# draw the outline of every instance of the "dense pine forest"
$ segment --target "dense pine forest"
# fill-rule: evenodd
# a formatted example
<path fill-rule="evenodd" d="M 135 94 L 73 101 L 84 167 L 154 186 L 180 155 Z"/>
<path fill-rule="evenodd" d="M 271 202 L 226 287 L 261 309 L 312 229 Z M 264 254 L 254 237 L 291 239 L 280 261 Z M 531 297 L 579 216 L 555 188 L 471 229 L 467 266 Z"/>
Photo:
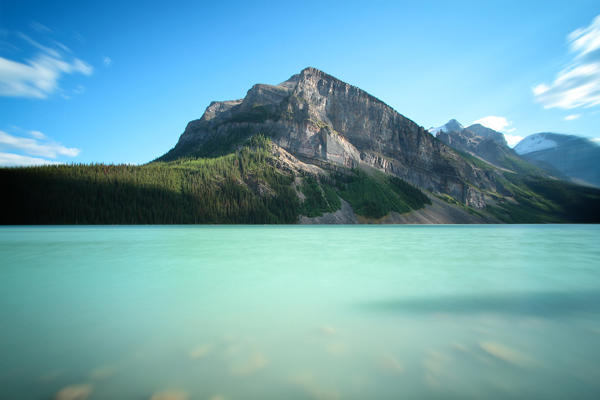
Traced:
<path fill-rule="evenodd" d="M 243 224 L 261 224 L 296 223 L 298 216 L 299 200 L 292 186 L 293 177 L 282 174 L 266 162 L 270 155 L 257 139 L 236 153 L 217 158 L 197 159 L 182 159 L 168 163 L 156 162 L 140 166 L 95 164 L 89 165 L 59 165 L 0 169 L 0 179 L 9 197 L 9 212 L 3 213 L 1 223 L 6 224 L 208 224 L 216 223 Z M 261 183 L 270 191 L 262 195 L 257 194 Z"/>
<path fill-rule="evenodd" d="M 286 171 L 277 168 L 269 137 L 257 134 L 242 144 L 225 151 L 232 143 L 219 146 L 219 152 L 228 154 L 202 158 L 189 157 L 166 161 L 156 161 L 140 166 L 130 165 L 80 164 L 6 168 L 0 168 L 0 185 L 3 191 L 5 206 L 0 214 L 0 224 L 296 224 L 301 216 L 315 217 L 341 209 L 341 198 L 349 203 L 356 214 L 376 222 L 391 212 L 406 213 L 432 203 L 429 194 L 397 177 L 371 169 L 354 169 L 336 168 L 318 175 Z M 499 181 L 508 196 L 500 197 L 492 193 L 487 194 L 495 198 L 484 211 L 472 209 L 446 195 L 435 196 L 472 214 L 506 223 L 531 223 L 600 222 L 600 190 L 533 175 L 506 173 Z M 468 162 L 479 163 L 480 167 L 492 168 L 480 160 L 468 157 Z"/>
<path fill-rule="evenodd" d="M 312 217 L 341 209 L 341 197 L 350 202 L 359 215 L 376 218 L 386 215 L 391 211 L 405 212 L 422 207 L 430 201 L 424 193 L 400 179 L 382 174 L 372 177 L 361 171 L 351 171 L 321 176 L 298 175 L 299 186 L 294 184 L 296 175 L 275 169 L 268 138 L 257 134 L 235 152 L 215 158 L 184 158 L 168 162 L 154 162 L 139 166 L 130 165 L 80 164 L 9 168 L 0 168 L 0 180 L 6 200 L 0 219 L 0 224 L 295 224 L 301 214 Z M 300 201 L 297 191 L 302 193 L 304 201 Z"/>

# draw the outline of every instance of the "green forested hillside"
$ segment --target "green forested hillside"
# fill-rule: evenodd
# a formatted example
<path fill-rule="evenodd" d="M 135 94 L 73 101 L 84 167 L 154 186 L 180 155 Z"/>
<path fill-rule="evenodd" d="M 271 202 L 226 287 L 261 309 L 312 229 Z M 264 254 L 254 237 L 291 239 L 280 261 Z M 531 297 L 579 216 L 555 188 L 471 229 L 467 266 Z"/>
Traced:
<path fill-rule="evenodd" d="M 505 179 L 501 181 L 505 189 L 512 193 L 512 201 L 507 200 L 494 205 L 488 205 L 487 211 L 495 217 L 504 222 L 511 223 L 600 223 L 600 189 L 582 186 L 555 179 L 549 179 L 533 175 L 520 176 L 515 174 L 504 173 Z"/>
<path fill-rule="evenodd" d="M 0 169 L 0 185 L 7 201 L 0 215 L 0 224 L 292 224 L 297 222 L 300 214 L 312 217 L 341 209 L 340 196 L 348 200 L 360 215 L 380 217 L 392 211 L 405 212 L 422 207 L 429 200 L 420 190 L 398 179 L 381 174 L 375 178 L 368 177 L 364 172 L 348 170 L 345 174 L 312 176 L 303 174 L 298 190 L 304 195 L 304 202 L 300 201 L 294 186 L 294 174 L 276 169 L 272 154 L 268 151 L 270 143 L 267 137 L 256 135 L 242 149 L 223 156 L 212 158 L 184 158 L 168 162 L 155 162 L 140 166 L 95 164 L 89 165 L 59 165 Z"/>
<path fill-rule="evenodd" d="M 265 161 L 270 156 L 263 146 L 244 147 L 239 153 L 211 159 L 183 159 L 167 163 L 157 162 L 140 166 L 95 164 L 89 165 L 64 165 L 0 169 L 0 182 L 8 200 L 0 218 L 1 224 L 184 224 L 239 223 L 262 224 L 295 223 L 298 215 L 299 201 L 291 184 L 294 178 L 281 173 Z M 269 187 L 268 193 L 258 194 L 261 187 Z"/>
<path fill-rule="evenodd" d="M 232 150 L 231 143 L 223 143 L 222 150 L 229 149 L 229 154 L 211 158 L 181 158 L 167 162 L 156 161 L 145 165 L 62 165 L 10 168 L 0 168 L 0 181 L 5 205 L 0 213 L 0 224 L 296 224 L 300 215 L 314 217 L 341 209 L 341 199 L 347 201 L 358 215 L 374 219 L 382 218 L 391 212 L 404 213 L 421 208 L 432 202 L 424 192 L 399 178 L 370 168 L 353 170 L 336 167 L 332 171 L 316 175 L 286 171 L 276 168 L 277 161 L 271 152 L 269 138 L 256 134 L 240 148 Z M 486 211 L 474 210 L 447 196 L 438 197 L 466 211 L 507 223 L 529 223 L 600 222 L 600 190 L 533 175 L 520 175 L 506 172 L 497 180 L 504 193 L 485 193 L 490 199 Z M 472 156 L 466 161 L 477 162 L 483 168 L 494 168 Z"/>

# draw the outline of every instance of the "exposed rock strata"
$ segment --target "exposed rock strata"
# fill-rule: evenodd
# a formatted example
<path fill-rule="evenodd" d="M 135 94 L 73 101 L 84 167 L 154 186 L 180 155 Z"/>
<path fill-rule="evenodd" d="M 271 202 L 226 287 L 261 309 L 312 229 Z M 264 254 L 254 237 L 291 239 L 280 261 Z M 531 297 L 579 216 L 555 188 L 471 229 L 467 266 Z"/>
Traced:
<path fill-rule="evenodd" d="M 529 159 L 520 155 L 513 149 L 508 146 L 503 134 L 488 128 L 476 124 L 458 131 L 440 131 L 436 134 L 436 138 L 456 150 L 470 154 L 485 161 L 502 170 L 520 173 L 531 173 L 533 165 L 541 169 L 536 171 L 538 175 L 547 177 L 549 175 L 562 179 L 569 180 L 571 179 L 549 163 L 542 160 Z M 502 188 L 498 188 L 500 192 Z"/>
<path fill-rule="evenodd" d="M 461 131 L 440 132 L 436 134 L 436 138 L 456 150 L 462 151 L 478 157 L 497 167 L 502 168 L 502 158 L 518 158 L 517 154 L 513 149 L 509 148 L 504 140 L 504 144 L 500 143 L 497 138 L 480 136 L 476 134 L 468 128 Z M 494 132 L 496 131 L 488 130 Z"/>
<path fill-rule="evenodd" d="M 496 190 L 495 180 L 491 173 L 475 168 L 443 143 L 437 140 L 422 127 L 403 116 L 381 101 L 358 88 L 343 82 L 314 68 L 307 68 L 287 81 L 275 86 L 260 84 L 252 87 L 244 99 L 224 102 L 212 102 L 200 120 L 191 121 L 173 151 L 186 147 L 199 148 L 209 139 L 215 136 L 246 132 L 250 135 L 260 132 L 269 135 L 275 144 L 308 163 L 336 165 L 352 168 L 362 163 L 366 163 L 382 171 L 392 173 L 420 187 L 448 194 L 463 203 L 478 209 L 485 209 L 485 202 L 480 189 Z"/>
<path fill-rule="evenodd" d="M 504 147 L 509 147 L 505 137 L 502 133 L 486 127 L 480 124 L 474 124 L 469 126 L 464 130 L 468 130 L 478 136 L 488 139 L 492 140 Z"/>

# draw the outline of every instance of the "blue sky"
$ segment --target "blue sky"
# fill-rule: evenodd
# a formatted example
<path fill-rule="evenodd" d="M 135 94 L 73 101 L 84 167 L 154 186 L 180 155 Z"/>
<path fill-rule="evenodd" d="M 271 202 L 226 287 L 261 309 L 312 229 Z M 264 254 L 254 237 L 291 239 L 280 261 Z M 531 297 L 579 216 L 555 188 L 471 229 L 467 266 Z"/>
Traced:
<path fill-rule="evenodd" d="M 254 83 L 278 84 L 308 66 L 318 68 L 373 95 L 425 128 L 442 125 L 453 117 L 466 126 L 478 120 L 507 134 L 509 139 L 546 131 L 600 138 L 600 16 L 599 1 L 345 1 L 297 2 L 107 1 L 103 2 L 0 0 L 0 165 L 64 162 L 145 163 L 158 157 L 174 146 L 189 120 L 198 119 L 211 101 L 243 98 Z"/>

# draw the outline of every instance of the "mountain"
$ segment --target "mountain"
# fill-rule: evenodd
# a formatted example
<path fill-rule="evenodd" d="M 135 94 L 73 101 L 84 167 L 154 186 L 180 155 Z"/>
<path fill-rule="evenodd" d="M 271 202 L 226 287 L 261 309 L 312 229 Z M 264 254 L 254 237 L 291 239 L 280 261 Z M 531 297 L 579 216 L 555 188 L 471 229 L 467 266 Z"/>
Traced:
<path fill-rule="evenodd" d="M 436 138 L 442 141 L 455 150 L 466 153 L 486 161 L 491 164 L 497 167 L 518 173 L 522 173 L 526 174 L 531 173 L 547 177 L 549 174 L 557 177 L 569 179 L 551 166 L 539 162 L 535 160 L 524 160 L 512 149 L 508 145 L 503 134 L 492 129 L 483 126 L 479 124 L 474 124 L 469 127 L 450 131 L 441 130 L 436 134 Z M 452 120 L 444 126 L 462 126 L 456 120 Z"/>
<path fill-rule="evenodd" d="M 321 199 L 318 207 L 306 212 L 316 218 L 324 210 L 339 211 L 348 201 L 355 215 L 381 218 L 405 207 L 395 206 L 394 188 L 403 181 L 429 192 L 428 198 L 436 203 L 440 199 L 455 208 L 477 214 L 479 223 L 488 221 L 521 222 L 581 221 L 596 218 L 590 207 L 576 207 L 589 200 L 566 204 L 564 199 L 551 197 L 557 193 L 581 191 L 573 187 L 566 189 L 545 171 L 520 158 L 507 144 L 502 134 L 477 123 L 465 129 L 454 119 L 438 129 L 440 134 L 453 129 L 463 129 L 458 134 L 469 139 L 472 146 L 456 151 L 442 141 L 435 138 L 425 129 L 366 92 L 314 68 L 307 68 L 279 85 L 258 84 L 253 86 L 242 99 L 211 103 L 200 119 L 189 122 L 175 147 L 155 161 L 172 162 L 185 158 L 212 157 L 239 152 L 247 140 L 262 134 L 271 141 L 270 152 L 276 160 L 275 164 L 278 169 L 297 177 L 310 171 L 315 182 L 301 178 L 303 188 L 318 198 L 321 193 L 329 193 L 329 200 Z M 410 207 L 412 215 L 427 206 L 420 200 Z M 341 208 L 330 206 L 338 196 L 343 199 Z M 301 196 L 302 207 L 311 203 Z M 347 216 L 336 221 L 353 219 Z M 347 192 L 351 187 L 355 194 Z"/>
<path fill-rule="evenodd" d="M 460 131 L 451 131 L 449 132 L 441 131 L 437 133 L 436 138 L 456 150 L 467 153 L 482 159 L 497 167 L 503 167 L 505 158 L 510 158 L 517 155 L 513 150 L 506 146 L 499 143 L 492 138 L 478 135 L 467 128 Z"/>
<path fill-rule="evenodd" d="M 467 127 L 466 129 L 474 133 L 475 135 L 491 139 L 504 147 L 508 147 L 508 144 L 503 134 L 492 129 L 484 126 L 480 124 L 474 124 Z"/>
<path fill-rule="evenodd" d="M 451 119 L 445 124 L 436 128 L 430 128 L 429 132 L 436 136 L 441 133 L 447 133 L 454 132 L 461 133 L 467 130 L 471 133 L 466 134 L 467 137 L 472 138 L 476 136 L 483 138 L 488 138 L 493 140 L 504 147 L 508 147 L 508 145 L 503 134 L 480 124 L 472 124 L 466 128 L 455 119 Z"/>
<path fill-rule="evenodd" d="M 314 68 L 306 68 L 299 74 L 276 86 L 262 84 L 254 85 L 244 99 L 211 103 L 201 118 L 188 123 L 176 146 L 156 161 L 169 161 L 185 156 L 210 156 L 229 151 L 237 144 L 258 133 L 268 136 L 275 144 L 301 160 L 322 166 L 328 164 L 351 168 L 366 164 L 383 172 L 393 174 L 410 183 L 433 192 L 447 194 L 462 203 L 477 209 L 485 209 L 485 201 L 480 186 L 496 190 L 496 185 L 490 174 L 476 168 L 451 149 L 434 138 L 421 126 L 400 114 L 378 99 L 357 88 Z"/>
<path fill-rule="evenodd" d="M 455 131 L 459 132 L 463 130 L 464 128 L 456 119 L 452 119 L 445 124 L 441 126 L 436 128 L 432 127 L 428 131 L 435 136 L 438 132 L 448 132 Z"/>
<path fill-rule="evenodd" d="M 593 142 L 585 138 L 572 135 L 559 134 L 547 132 L 543 132 L 527 136 L 515 146 L 515 151 L 525 159 L 531 162 L 542 162 L 550 165 L 572 179 L 576 182 L 587 184 L 600 187 L 600 147 Z"/>
<path fill-rule="evenodd" d="M 456 121 L 451 121 L 438 131 L 438 138 L 447 137 L 450 146 L 372 95 L 314 68 L 307 68 L 279 85 L 256 84 L 251 88 L 243 99 L 212 102 L 201 117 L 188 123 L 174 148 L 146 165 L 67 165 L 0 169 L 0 186 L 6 195 L 0 224 L 224 224 L 365 223 L 529 223 L 600 222 L 600 190 L 561 181 L 522 159 L 502 141 L 499 133 L 479 125 L 464 128 Z"/>

